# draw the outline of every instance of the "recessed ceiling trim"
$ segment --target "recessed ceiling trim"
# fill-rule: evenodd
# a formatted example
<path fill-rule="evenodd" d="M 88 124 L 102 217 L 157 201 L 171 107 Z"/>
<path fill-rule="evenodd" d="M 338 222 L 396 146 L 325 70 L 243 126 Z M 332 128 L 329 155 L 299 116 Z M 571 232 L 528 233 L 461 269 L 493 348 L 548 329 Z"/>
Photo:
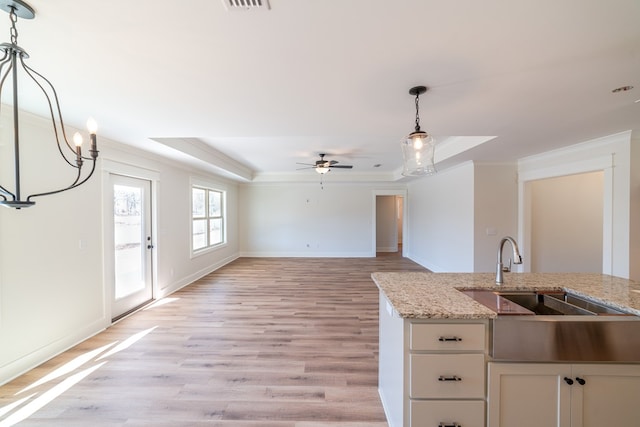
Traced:
<path fill-rule="evenodd" d="M 270 5 L 268 0 L 222 0 L 223 3 L 228 11 L 236 11 L 259 10 L 270 10 Z"/>

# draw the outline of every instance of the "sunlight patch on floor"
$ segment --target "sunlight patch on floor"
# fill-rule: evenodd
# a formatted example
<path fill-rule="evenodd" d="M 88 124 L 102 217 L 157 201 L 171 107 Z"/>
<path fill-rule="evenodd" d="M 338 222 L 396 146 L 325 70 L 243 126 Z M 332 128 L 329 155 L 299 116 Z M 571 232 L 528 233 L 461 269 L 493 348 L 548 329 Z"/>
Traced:
<path fill-rule="evenodd" d="M 171 303 L 176 301 L 180 299 L 181 298 L 170 297 L 172 298 L 164 298 L 157 301 L 144 308 L 143 311 L 145 311 L 154 308 Z"/>
<path fill-rule="evenodd" d="M 59 368 L 44 376 L 37 381 L 16 393 L 17 395 L 60 377 L 68 374 L 77 369 L 88 362 L 99 354 L 103 352 L 108 348 L 117 343 L 114 342 L 88 352 L 77 357 Z"/>
<path fill-rule="evenodd" d="M 0 421 L 0 427 L 10 427 L 26 419 L 92 373 L 105 365 L 108 361 L 97 362 L 111 356 L 128 348 L 143 338 L 158 327 L 154 326 L 133 335 L 121 342 L 117 341 L 107 344 L 78 356 L 39 379 L 15 394 L 16 396 L 27 391 L 70 374 L 86 364 L 95 363 L 94 365 L 75 373 L 38 395 L 38 392 L 32 394 L 0 408 L 0 417 L 10 414 Z"/>
<path fill-rule="evenodd" d="M 88 368 L 73 375 L 59 383 L 20 409 L 4 420 L 0 421 L 0 427 L 7 427 L 12 426 L 24 420 L 53 400 L 87 376 L 107 363 L 106 361 L 89 368 Z"/>

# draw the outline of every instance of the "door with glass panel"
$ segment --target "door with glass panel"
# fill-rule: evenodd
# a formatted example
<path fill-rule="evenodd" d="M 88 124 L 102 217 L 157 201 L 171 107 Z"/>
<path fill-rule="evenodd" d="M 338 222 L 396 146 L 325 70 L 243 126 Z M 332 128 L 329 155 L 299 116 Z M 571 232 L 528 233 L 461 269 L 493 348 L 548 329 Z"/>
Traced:
<path fill-rule="evenodd" d="M 153 299 L 152 266 L 152 258 L 153 242 L 151 232 L 151 182 L 147 180 L 112 174 L 110 178 L 113 204 L 112 216 L 113 226 L 113 263 L 113 274 L 111 275 L 113 284 L 112 307 L 111 318 L 116 319 Z"/>

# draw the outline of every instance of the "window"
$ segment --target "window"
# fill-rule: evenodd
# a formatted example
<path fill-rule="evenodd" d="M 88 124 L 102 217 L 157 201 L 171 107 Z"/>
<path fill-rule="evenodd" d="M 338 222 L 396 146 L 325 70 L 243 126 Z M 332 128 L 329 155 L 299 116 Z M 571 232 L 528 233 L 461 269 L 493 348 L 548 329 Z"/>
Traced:
<path fill-rule="evenodd" d="M 224 210 L 225 192 L 201 187 L 193 186 L 192 189 L 192 249 L 194 252 L 225 243 Z"/>

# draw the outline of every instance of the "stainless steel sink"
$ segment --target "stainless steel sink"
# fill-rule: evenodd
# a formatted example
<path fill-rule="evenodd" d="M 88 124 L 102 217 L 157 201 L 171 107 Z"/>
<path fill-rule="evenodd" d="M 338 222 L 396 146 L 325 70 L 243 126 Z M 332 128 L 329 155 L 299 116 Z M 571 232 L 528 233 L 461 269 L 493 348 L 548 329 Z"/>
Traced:
<path fill-rule="evenodd" d="M 465 291 L 465 293 L 498 313 L 497 318 L 492 320 L 490 340 L 490 355 L 494 360 L 556 362 L 554 361 L 589 362 L 640 362 L 640 317 L 622 311 L 604 304 L 564 292 L 518 292 L 482 290 Z M 512 309 L 514 304 L 523 310 Z"/>
<path fill-rule="evenodd" d="M 561 292 L 548 293 L 538 292 L 496 292 L 497 295 L 515 303 L 529 310 L 538 315 L 592 315 L 607 314 L 626 315 L 622 311 L 598 302 L 588 300 L 569 293 Z"/>
<path fill-rule="evenodd" d="M 565 293 L 553 294 L 548 294 L 532 292 L 521 292 L 513 293 L 499 292 L 498 295 L 523 307 L 538 315 L 592 315 L 594 313 L 575 305 L 565 302 Z"/>

